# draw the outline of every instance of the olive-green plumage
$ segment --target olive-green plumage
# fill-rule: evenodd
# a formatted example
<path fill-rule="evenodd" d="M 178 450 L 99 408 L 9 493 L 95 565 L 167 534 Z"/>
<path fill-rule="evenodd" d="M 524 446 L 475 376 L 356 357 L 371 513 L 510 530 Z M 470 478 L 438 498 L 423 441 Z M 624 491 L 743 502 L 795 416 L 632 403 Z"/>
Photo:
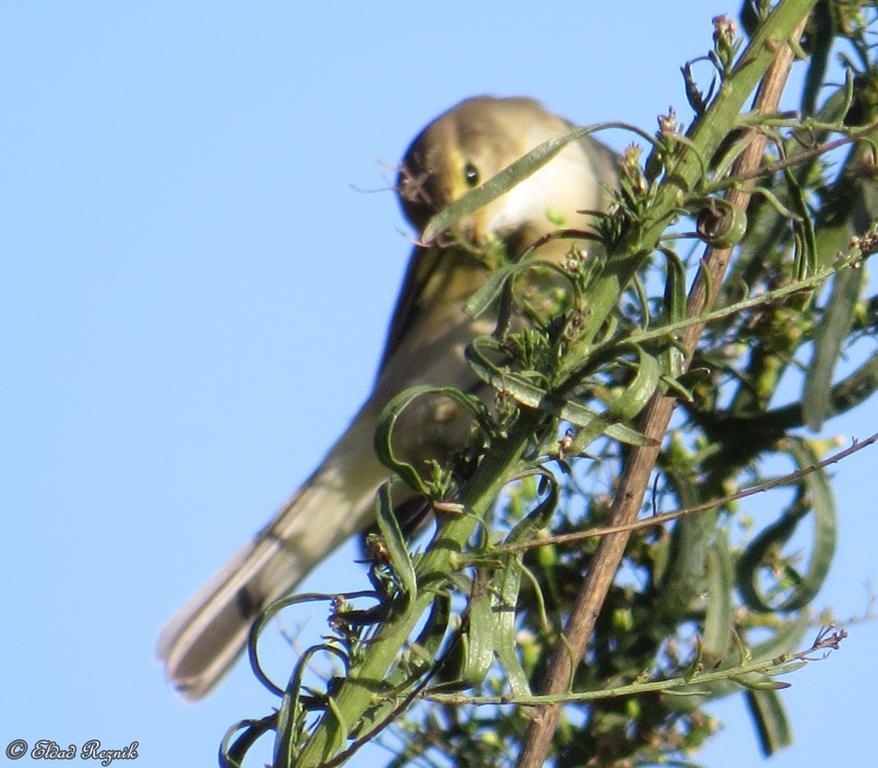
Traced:
<path fill-rule="evenodd" d="M 474 336 L 491 330 L 490 318 L 470 319 L 463 311 L 463 304 L 485 278 L 489 270 L 471 251 L 456 244 L 462 241 L 478 248 L 499 239 L 512 259 L 533 241 L 556 228 L 559 220 L 572 227 L 586 223 L 577 210 L 605 208 L 604 186 L 615 180 L 615 158 L 609 150 L 589 138 L 571 144 L 530 178 L 458 224 L 452 237 L 432 247 L 415 246 L 391 323 L 375 388 L 348 428 L 304 485 L 282 506 L 270 523 L 171 620 L 159 639 L 158 651 L 170 680 L 188 699 L 198 699 L 208 692 L 241 653 L 252 621 L 269 603 L 291 590 L 318 563 L 341 543 L 373 522 L 373 494 L 389 474 L 373 454 L 373 436 L 378 416 L 391 397 L 412 385 L 426 384 L 472 390 L 477 384 L 464 359 L 464 348 Z M 480 97 L 465 100 L 429 124 L 408 148 L 401 167 L 397 190 L 406 216 L 419 233 L 433 214 L 487 180 L 534 147 L 569 128 L 568 123 L 529 99 Z M 405 424 L 395 431 L 395 448 L 414 462 L 461 446 L 468 424 L 448 402 L 424 398 L 405 413 Z M 561 259 L 570 244 L 560 239 L 539 250 L 539 259 Z"/>

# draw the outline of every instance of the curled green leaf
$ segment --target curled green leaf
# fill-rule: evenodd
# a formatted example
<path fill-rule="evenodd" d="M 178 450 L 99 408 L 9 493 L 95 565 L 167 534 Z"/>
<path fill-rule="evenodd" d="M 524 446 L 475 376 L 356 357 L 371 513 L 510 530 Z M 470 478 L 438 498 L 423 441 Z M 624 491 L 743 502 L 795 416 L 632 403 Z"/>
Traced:
<path fill-rule="evenodd" d="M 737 582 L 741 597 L 751 609 L 764 612 L 785 612 L 801 609 L 810 603 L 818 592 L 829 571 L 836 544 L 837 512 L 829 480 L 823 471 L 814 471 L 805 476 L 795 500 L 779 519 L 764 529 L 749 545 L 739 560 Z M 792 536 L 802 519 L 813 511 L 814 534 L 810 559 L 804 574 L 794 572 L 791 565 L 787 565 L 785 572 L 790 582 L 788 594 L 779 600 L 774 600 L 759 586 L 759 576 L 769 552 L 781 546 Z M 806 441 L 798 438 L 786 438 L 785 447 L 801 469 L 812 466 L 820 460 Z"/>
<path fill-rule="evenodd" d="M 697 219 L 697 231 L 700 236 L 713 247 L 724 248 L 731 248 L 742 240 L 747 230 L 747 219 L 746 212 L 729 204 L 725 200 L 718 198 L 710 198 L 707 205 L 700 212 Z"/>
<path fill-rule="evenodd" d="M 415 467 L 395 454 L 392 442 L 393 432 L 399 418 L 412 402 L 419 397 L 431 395 L 439 395 L 449 398 L 465 408 L 484 426 L 488 421 L 483 406 L 477 398 L 450 387 L 435 387 L 423 385 L 408 388 L 393 398 L 384 408 L 379 417 L 374 439 L 374 446 L 379 459 L 383 464 L 398 474 L 408 485 L 419 493 L 429 498 L 431 494 L 429 486 Z"/>

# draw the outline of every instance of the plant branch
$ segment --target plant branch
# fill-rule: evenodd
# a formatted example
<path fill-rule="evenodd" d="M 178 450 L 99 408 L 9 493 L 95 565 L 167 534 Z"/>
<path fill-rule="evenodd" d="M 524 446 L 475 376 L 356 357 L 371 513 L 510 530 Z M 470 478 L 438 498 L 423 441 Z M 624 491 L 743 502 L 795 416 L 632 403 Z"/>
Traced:
<path fill-rule="evenodd" d="M 630 533 L 624 532 L 603 537 L 601 542 L 550 664 L 544 691 L 546 695 L 556 695 L 568 691 L 573 671 L 583 656 L 598 615 L 622 558 Z M 656 445 L 633 448 L 611 510 L 611 525 L 629 524 L 637 517 L 671 417 L 675 401 L 667 396 L 655 395 L 647 407 L 642 420 L 642 432 Z M 770 38 L 779 49 L 764 77 L 756 100 L 756 109 L 761 112 L 775 112 L 794 57 L 793 48 L 787 41 L 798 42 L 813 4 L 810 0 L 780 3 L 766 22 L 763 31 L 772 27 L 772 19 L 777 23 L 782 13 L 790 13 L 790 34 L 784 34 L 779 42 L 776 37 Z M 517 763 L 518 768 L 540 768 L 546 760 L 555 732 L 561 706 L 556 703 L 541 707 L 530 724 L 524 747 Z M 718 286 L 726 271 L 732 248 L 712 248 L 708 250 L 686 306 L 688 314 L 698 314 L 711 307 L 715 296 L 708 296 L 708 286 Z M 736 161 L 733 173 L 748 173 L 759 166 L 767 139 L 759 132 Z M 702 322 L 685 329 L 681 345 L 689 362 L 704 326 Z M 746 210 L 752 193 L 749 186 L 730 190 L 726 198 L 735 209 Z M 741 59 L 745 68 L 752 48 L 769 44 L 769 39 L 755 37 Z"/>
<path fill-rule="evenodd" d="M 492 548 L 491 555 L 503 555 L 553 545 L 563 545 L 617 533 L 628 533 L 654 527 L 699 513 L 725 506 L 742 499 L 780 487 L 796 483 L 806 476 L 839 462 L 867 447 L 878 442 L 878 432 L 861 441 L 854 439 L 850 446 L 817 463 L 766 482 L 755 484 L 734 493 L 699 504 L 679 509 L 623 524 L 600 526 L 576 532 L 528 539 L 508 544 L 499 544 Z"/>
<path fill-rule="evenodd" d="M 723 190 L 741 182 L 768 176 L 785 169 L 802 165 L 814 159 L 846 145 L 854 143 L 875 133 L 878 128 L 878 123 L 873 123 L 862 128 L 849 131 L 845 135 L 838 139 L 820 144 L 786 159 L 760 166 L 738 176 L 733 175 L 732 179 L 723 179 L 706 187 L 709 192 L 714 192 Z M 842 130 L 841 126 L 834 130 Z"/>
<path fill-rule="evenodd" d="M 822 628 L 810 647 L 801 651 L 785 653 L 768 659 L 753 661 L 746 659 L 737 665 L 708 672 L 702 672 L 654 681 L 634 683 L 601 690 L 548 695 L 528 696 L 503 695 L 499 696 L 470 696 L 425 692 L 424 698 L 444 704 L 459 705 L 507 705 L 530 706 L 591 701 L 659 692 L 673 692 L 679 695 L 701 695 L 703 691 L 695 690 L 678 691 L 677 689 L 712 683 L 723 680 L 732 680 L 746 687 L 749 683 L 754 688 L 786 688 L 788 684 L 741 680 L 741 676 L 757 674 L 773 676 L 789 673 L 812 661 L 822 660 L 826 655 L 815 658 L 813 654 L 838 649 L 848 633 L 843 629 L 832 632 L 832 628 Z"/>

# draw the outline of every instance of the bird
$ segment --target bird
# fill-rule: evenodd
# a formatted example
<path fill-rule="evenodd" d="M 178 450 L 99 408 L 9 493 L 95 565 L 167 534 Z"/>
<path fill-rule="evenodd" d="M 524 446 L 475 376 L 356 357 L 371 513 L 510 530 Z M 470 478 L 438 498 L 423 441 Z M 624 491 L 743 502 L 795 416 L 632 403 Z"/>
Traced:
<path fill-rule="evenodd" d="M 479 252 L 492 243 L 501 242 L 509 259 L 518 258 L 527 247 L 562 224 L 571 227 L 583 221 L 580 211 L 605 209 L 617 176 L 617 157 L 610 149 L 588 135 L 571 143 L 534 174 L 482 208 L 458 221 L 451 235 L 429 245 L 416 240 L 392 318 L 373 391 L 344 432 L 313 473 L 242 550 L 192 597 L 162 631 L 156 649 L 169 681 L 188 701 L 202 698 L 215 686 L 243 650 L 251 625 L 268 604 L 293 590 L 312 568 L 346 540 L 374 523 L 374 495 L 391 473 L 377 458 L 373 447 L 376 424 L 384 406 L 401 391 L 419 384 L 456 387 L 471 392 L 478 384 L 464 358 L 464 349 L 475 336 L 492 331 L 491 316 L 469 317 L 462 306 L 491 272 Z M 572 125 L 531 98 L 480 96 L 465 99 L 430 122 L 414 139 L 402 159 L 395 187 L 405 216 L 420 237 L 430 217 L 492 177 L 538 145 L 568 130 Z M 469 426 L 458 407 L 446 399 L 419 398 L 406 410 L 394 433 L 394 448 L 417 462 L 455 451 L 465 442 Z M 557 262 L 568 252 L 571 240 L 550 240 L 536 257 Z"/>

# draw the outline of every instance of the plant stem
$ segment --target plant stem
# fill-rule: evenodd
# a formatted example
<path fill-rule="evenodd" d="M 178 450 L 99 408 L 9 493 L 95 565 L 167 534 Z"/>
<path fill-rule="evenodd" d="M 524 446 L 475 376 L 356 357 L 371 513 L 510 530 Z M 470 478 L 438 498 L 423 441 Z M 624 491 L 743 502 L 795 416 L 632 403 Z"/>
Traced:
<path fill-rule="evenodd" d="M 815 0 L 788 0 L 780 4 L 755 34 L 728 81 L 723 83 L 715 104 L 693 128 L 690 139 L 709 158 L 757 81 L 768 70 L 759 93 L 757 109 L 764 112 L 774 111 L 793 60 L 792 47 L 779 41 L 798 40 Z M 546 696 L 568 691 L 573 671 L 583 656 L 600 610 L 623 556 L 630 535 L 627 531 L 602 538 L 589 570 L 550 665 L 544 689 Z M 636 519 L 676 401 L 657 394 L 646 408 L 641 423 L 641 431 L 656 444 L 633 449 L 614 500 L 610 515 L 610 525 L 624 525 Z M 521 768 L 538 768 L 544 764 L 553 740 L 560 712 L 560 704 L 544 705 L 531 722 L 517 766 Z M 687 309 L 689 314 L 698 314 L 710 306 L 715 296 L 708 296 L 708 285 L 718 286 L 725 272 L 732 248 L 710 248 L 703 267 L 707 274 L 700 273 L 690 293 Z M 758 134 L 736 162 L 734 173 L 751 171 L 761 160 L 765 139 Z M 700 323 L 689 327 L 683 333 L 683 347 L 689 360 L 704 326 Z M 727 198 L 734 207 L 745 211 L 750 197 L 750 191 L 732 190 Z M 699 140 L 703 133 L 707 136 L 704 143 Z"/>

